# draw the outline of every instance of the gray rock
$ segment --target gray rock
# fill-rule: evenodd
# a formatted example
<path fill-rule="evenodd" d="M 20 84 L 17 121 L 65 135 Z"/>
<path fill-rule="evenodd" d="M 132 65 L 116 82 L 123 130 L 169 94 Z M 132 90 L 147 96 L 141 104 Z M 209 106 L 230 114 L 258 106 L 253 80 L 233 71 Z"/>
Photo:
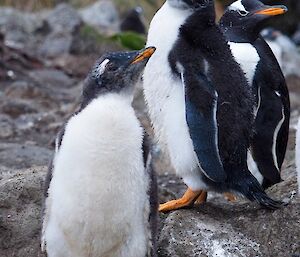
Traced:
<path fill-rule="evenodd" d="M 0 257 L 26 257 L 33 256 L 40 257 L 45 256 L 40 251 L 40 236 L 41 220 L 42 190 L 46 169 L 45 167 L 36 167 L 26 170 L 16 171 L 7 176 L 3 177 L 0 181 Z"/>
<path fill-rule="evenodd" d="M 211 199 L 206 203 L 196 208 L 189 210 L 182 210 L 173 212 L 166 217 L 159 241 L 159 257 L 165 257 L 169 256 L 176 257 L 180 257 L 187 256 L 192 257 L 196 256 L 207 257 L 237 257 L 260 256 L 266 257 L 271 256 L 292 256 L 292 254 L 300 254 L 300 246 L 299 242 L 300 234 L 300 197 L 294 197 L 289 205 L 279 210 L 273 211 L 264 210 L 253 203 L 246 203 L 242 201 L 235 203 L 228 203 L 221 197 Z M 270 190 L 270 194 L 279 198 L 289 198 L 295 195 L 296 185 L 295 177 L 288 180 L 277 185 Z"/>
<path fill-rule="evenodd" d="M 7 30 L 21 30 L 25 32 L 26 33 L 33 33 L 39 29 L 44 26 L 41 16 L 38 14 L 23 12 L 20 11 L 16 9 L 8 7 L 3 7 L 1 8 L 0 9 L 0 27 L 4 27 Z"/>
<path fill-rule="evenodd" d="M 54 69 L 41 69 L 39 70 L 35 70 L 29 73 L 29 77 L 35 81 L 36 83 L 42 87 L 50 87 L 58 89 L 67 88 L 74 86 L 74 80 L 72 79 L 62 71 Z"/>
<path fill-rule="evenodd" d="M 80 26 L 82 23 L 80 16 L 74 8 L 67 4 L 58 4 L 55 9 L 49 13 L 47 18 L 46 19 L 49 25 L 51 30 L 54 32 L 62 32 L 71 34 L 77 31 Z"/>
<path fill-rule="evenodd" d="M 38 87 L 33 84 L 26 81 L 16 81 L 14 82 L 6 88 L 5 93 L 6 96 L 10 98 L 21 98 L 25 99 L 42 98 L 47 96 L 38 88 Z"/>
<path fill-rule="evenodd" d="M 0 111 L 3 113 L 15 118 L 21 115 L 21 114 L 30 113 L 35 113 L 39 111 L 37 109 L 38 107 L 30 101 L 29 100 L 15 99 L 9 99 L 4 102 L 0 104 Z"/>
<path fill-rule="evenodd" d="M 10 137 L 13 136 L 14 132 L 14 127 L 13 122 L 9 116 L 8 115 L 0 114 L 0 139 L 5 139 Z"/>
<path fill-rule="evenodd" d="M 66 33 L 63 31 L 55 31 L 57 32 L 53 32 L 46 36 L 45 40 L 43 42 L 40 46 L 38 51 L 39 55 L 40 55 L 45 58 L 53 58 L 64 54 L 68 54 L 70 52 L 72 44 L 73 36 L 70 34 Z"/>
<path fill-rule="evenodd" d="M 28 144 L 6 143 L 0 143 L 0 161 L 1 165 L 11 168 L 15 169 L 22 168 L 26 168 L 30 167 L 34 165 L 48 165 L 53 153 L 51 150 L 37 146 Z"/>
<path fill-rule="evenodd" d="M 58 4 L 55 9 L 49 12 L 46 18 L 46 21 L 49 26 L 51 32 L 45 37 L 39 48 L 38 52 L 42 57 L 47 58 L 53 58 L 61 55 L 70 53 L 72 43 L 78 34 L 82 22 L 81 18 L 78 13 L 74 8 L 67 4 Z"/>
<path fill-rule="evenodd" d="M 104 32 L 115 31 L 117 31 L 119 26 L 119 22 L 120 22 L 118 13 L 112 1 L 102 0 L 98 0 L 93 4 L 86 7 L 80 10 L 79 13 L 85 23 L 99 29 Z"/>
<path fill-rule="evenodd" d="M 19 11 L 15 9 L 7 7 L 3 7 L 5 8 L 0 8 L 0 30 L 5 36 L 5 43 L 10 46 L 17 48 L 23 48 L 27 45 L 35 41 L 32 36 L 32 34 L 39 30 L 43 29 L 45 24 L 42 18 L 39 14 L 28 13 Z"/>

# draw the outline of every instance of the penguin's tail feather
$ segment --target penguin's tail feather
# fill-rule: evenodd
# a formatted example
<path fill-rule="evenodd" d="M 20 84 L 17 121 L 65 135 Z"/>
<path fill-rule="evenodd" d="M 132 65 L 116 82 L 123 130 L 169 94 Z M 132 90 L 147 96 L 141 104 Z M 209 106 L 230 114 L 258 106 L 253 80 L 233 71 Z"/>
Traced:
<path fill-rule="evenodd" d="M 287 204 L 286 203 L 270 198 L 256 179 L 250 172 L 247 168 L 241 173 L 239 169 L 239 174 L 236 173 L 234 176 L 235 178 L 234 184 L 232 186 L 234 189 L 242 194 L 251 201 L 257 201 L 259 204 L 268 209 L 273 209 L 271 210 L 277 209 L 282 207 Z M 238 170 L 231 170 L 234 172 L 230 174 L 232 174 L 236 172 L 238 172 Z"/>
<path fill-rule="evenodd" d="M 253 192 L 251 196 L 256 200 L 259 204 L 268 209 L 271 209 L 274 210 L 282 207 L 287 204 L 281 201 L 275 200 L 269 197 L 265 192 L 261 192 L 257 191 L 258 192 Z"/>

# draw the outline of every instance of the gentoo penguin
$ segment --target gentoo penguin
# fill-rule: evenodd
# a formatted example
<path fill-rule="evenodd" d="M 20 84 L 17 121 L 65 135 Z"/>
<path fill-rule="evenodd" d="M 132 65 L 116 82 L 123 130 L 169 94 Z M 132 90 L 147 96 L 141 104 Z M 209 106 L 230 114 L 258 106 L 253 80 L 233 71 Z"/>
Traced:
<path fill-rule="evenodd" d="M 200 203 L 206 199 L 206 191 L 237 192 L 242 194 L 251 200 L 255 200 L 267 208 L 274 208 L 279 207 L 280 203 L 269 198 L 265 193 L 256 179 L 247 168 L 247 151 L 252 131 L 254 101 L 246 79 L 239 65 L 235 62 L 224 36 L 215 23 L 214 5 L 212 0 L 167 0 L 151 21 L 147 45 L 155 45 L 157 50 L 146 66 L 144 73 L 144 92 L 155 134 L 161 146 L 166 148 L 177 174 L 182 177 L 188 189 L 182 198 L 160 205 L 160 211 L 164 212 L 190 206 L 195 202 Z"/>
<path fill-rule="evenodd" d="M 143 130 L 131 105 L 134 87 L 150 57 L 154 52 L 156 48 L 150 47 L 138 52 L 111 53 L 101 57 L 87 77 L 84 88 L 81 109 L 71 117 L 57 137 L 55 155 L 46 180 L 46 196 L 42 235 L 42 249 L 46 251 L 49 257 L 131 257 L 156 256 L 155 245 L 155 215 L 158 207 L 155 203 L 155 184 L 151 183 L 153 175 L 149 158 L 146 169 L 144 164 L 147 158 L 143 157 Z"/>
<path fill-rule="evenodd" d="M 284 6 L 268 6 L 257 0 L 239 0 L 230 5 L 223 16 L 220 21 L 220 26 L 225 35 L 230 42 L 230 46 L 235 58 L 240 64 L 244 71 L 253 90 L 256 100 L 256 108 L 255 112 L 256 116 L 254 126 L 254 134 L 251 143 L 251 151 L 248 155 L 249 167 L 265 188 L 281 181 L 280 172 L 285 155 L 288 140 L 290 113 L 290 105 L 288 89 L 283 74 L 277 61 L 269 46 L 259 34 L 264 22 L 275 15 L 284 14 L 288 9 Z"/>
<path fill-rule="evenodd" d="M 132 31 L 141 34 L 145 34 L 146 32 L 145 26 L 142 20 L 142 16 L 143 10 L 140 6 L 138 6 L 133 9 L 129 11 L 129 12 L 122 22 L 120 26 L 121 31 Z"/>

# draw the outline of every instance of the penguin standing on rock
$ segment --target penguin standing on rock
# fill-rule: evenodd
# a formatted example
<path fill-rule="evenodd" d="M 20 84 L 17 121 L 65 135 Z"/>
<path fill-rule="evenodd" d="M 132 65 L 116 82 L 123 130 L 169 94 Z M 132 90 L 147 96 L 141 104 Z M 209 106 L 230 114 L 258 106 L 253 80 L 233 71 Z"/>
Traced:
<path fill-rule="evenodd" d="M 157 212 L 154 177 L 149 159 L 143 157 L 143 130 L 139 123 L 131 104 L 133 97 L 134 85 L 138 80 L 148 60 L 154 52 L 156 48 L 150 47 L 139 52 L 112 53 L 104 56 L 98 61 L 86 80 L 83 92 L 83 99 L 80 111 L 67 122 L 64 129 L 59 135 L 56 141 L 56 152 L 46 180 L 46 196 L 42 236 L 42 249 L 47 251 L 48 257 L 133 257 L 156 256 L 155 243 L 155 216 Z"/>
<path fill-rule="evenodd" d="M 146 66 L 144 74 L 144 92 L 156 136 L 161 145 L 166 148 L 177 174 L 182 177 L 188 189 L 182 198 L 160 205 L 160 211 L 164 212 L 189 206 L 206 200 L 206 191 L 231 192 L 237 192 L 245 196 L 250 200 L 255 200 L 267 208 L 275 208 L 280 207 L 281 203 L 270 199 L 263 190 L 258 182 L 248 169 L 247 164 L 247 153 L 252 134 L 254 101 L 246 79 L 241 69 L 234 59 L 226 40 L 216 24 L 213 0 L 167 0 L 154 17 L 150 25 L 147 45 L 156 45 L 156 52 Z"/>
<path fill-rule="evenodd" d="M 283 75 L 279 65 L 272 51 L 266 42 L 259 34 L 265 21 L 271 17 L 285 13 L 288 9 L 284 6 L 268 6 L 257 0 L 239 0 L 230 5 L 223 16 L 220 21 L 220 27 L 228 40 L 236 61 L 240 64 L 244 71 L 253 90 L 256 100 L 255 120 L 254 129 L 255 130 L 251 144 L 251 153 L 249 152 L 248 161 L 250 170 L 259 180 L 265 188 L 281 181 L 280 172 L 285 155 L 288 141 L 290 113 L 290 105 L 288 89 Z"/>

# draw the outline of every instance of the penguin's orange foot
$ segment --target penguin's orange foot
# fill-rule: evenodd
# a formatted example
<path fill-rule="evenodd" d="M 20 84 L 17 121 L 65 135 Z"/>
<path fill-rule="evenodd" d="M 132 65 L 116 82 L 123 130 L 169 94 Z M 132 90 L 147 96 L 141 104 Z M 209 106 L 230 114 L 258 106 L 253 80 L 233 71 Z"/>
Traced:
<path fill-rule="evenodd" d="M 166 203 L 162 204 L 159 205 L 159 211 L 162 212 L 168 212 L 173 210 L 177 210 L 182 208 L 192 206 L 201 193 L 203 191 L 201 190 L 197 191 L 193 191 L 189 188 L 188 188 L 184 195 L 179 199 L 170 201 Z"/>
<path fill-rule="evenodd" d="M 230 193 L 226 192 L 228 193 L 224 193 L 224 196 L 226 200 L 230 202 L 234 202 L 237 201 L 237 198 L 234 194 Z"/>
<path fill-rule="evenodd" d="M 207 193 L 206 191 L 202 191 L 200 195 L 198 197 L 194 203 L 194 205 L 199 205 L 207 201 Z"/>

